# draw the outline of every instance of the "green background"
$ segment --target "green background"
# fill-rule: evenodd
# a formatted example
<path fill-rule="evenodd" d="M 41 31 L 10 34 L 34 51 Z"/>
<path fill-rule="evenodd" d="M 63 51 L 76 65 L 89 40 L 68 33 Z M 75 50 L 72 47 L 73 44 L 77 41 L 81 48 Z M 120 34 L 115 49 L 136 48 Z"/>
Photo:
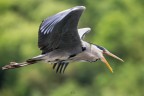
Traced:
<path fill-rule="evenodd" d="M 61 11 L 75 6 L 82 5 L 87 8 L 83 14 L 80 20 L 78 28 L 88 27 L 92 28 L 91 32 L 86 36 L 85 40 L 103 46 L 111 52 L 122 58 L 125 62 L 124 63 L 107 56 L 106 57 L 109 62 L 114 69 L 114 73 L 111 73 L 104 64 L 100 61 L 93 63 L 71 63 L 66 70 L 64 74 L 58 74 L 52 69 L 52 65 L 48 64 L 40 63 L 26 67 L 21 68 L 12 70 L 8 70 L 4 71 L 0 70 L 0 96 L 144 96 L 144 30 L 144 0 L 0 0 L 0 67 L 5 65 L 12 61 L 21 62 L 27 59 L 37 55 L 41 53 L 37 46 L 38 29 L 40 24 L 42 20 L 56 13 Z"/>

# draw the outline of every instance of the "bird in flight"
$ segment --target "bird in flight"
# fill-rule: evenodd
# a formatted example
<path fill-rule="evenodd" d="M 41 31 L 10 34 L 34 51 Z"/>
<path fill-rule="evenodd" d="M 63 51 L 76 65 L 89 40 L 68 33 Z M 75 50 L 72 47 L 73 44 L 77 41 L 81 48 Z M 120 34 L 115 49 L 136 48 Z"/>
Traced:
<path fill-rule="evenodd" d="M 115 58 L 123 62 L 123 60 L 118 57 L 110 52 L 105 48 L 101 46 L 89 43 L 83 40 L 86 33 L 88 33 L 92 30 L 89 28 L 85 28 L 77 29 L 78 23 L 81 16 L 83 12 L 86 8 L 83 6 L 78 6 L 71 8 L 58 13 L 54 15 L 43 20 L 39 28 L 38 37 L 38 46 L 42 52 L 41 55 L 36 56 L 21 63 L 12 62 L 11 61 L 9 65 L 4 65 L 6 66 L 2 67 L 2 70 L 11 69 L 17 68 L 37 63 L 41 61 L 44 61 L 53 64 L 53 69 L 56 69 L 56 72 L 63 73 L 70 62 L 82 61 L 89 62 L 96 62 L 97 60 L 101 60 L 102 62 L 106 64 L 106 65 L 112 73 L 113 71 L 113 70 L 103 55 L 104 54 L 106 54 Z"/>

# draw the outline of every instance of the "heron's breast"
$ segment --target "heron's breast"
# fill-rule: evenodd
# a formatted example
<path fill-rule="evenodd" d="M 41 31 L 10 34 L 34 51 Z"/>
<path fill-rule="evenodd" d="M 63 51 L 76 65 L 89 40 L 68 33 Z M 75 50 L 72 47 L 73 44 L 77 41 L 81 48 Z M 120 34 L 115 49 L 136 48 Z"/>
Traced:
<path fill-rule="evenodd" d="M 98 58 L 96 57 L 91 53 L 86 51 L 85 51 L 83 52 L 82 52 L 71 58 L 70 59 L 74 61 L 94 61 Z"/>

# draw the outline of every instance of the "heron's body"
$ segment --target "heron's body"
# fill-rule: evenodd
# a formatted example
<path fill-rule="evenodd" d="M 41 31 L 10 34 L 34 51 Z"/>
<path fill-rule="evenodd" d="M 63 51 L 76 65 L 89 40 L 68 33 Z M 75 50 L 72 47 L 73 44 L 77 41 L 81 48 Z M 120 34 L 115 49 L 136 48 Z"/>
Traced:
<path fill-rule="evenodd" d="M 98 60 L 99 59 L 106 64 L 109 69 L 113 72 L 112 69 L 104 57 L 103 54 L 106 54 L 123 61 L 123 60 L 111 53 L 103 47 L 89 43 L 83 40 L 86 33 L 90 32 L 91 29 L 89 28 L 85 28 L 77 29 L 78 22 L 80 18 L 81 15 L 85 9 L 85 7 L 83 6 L 78 6 L 74 7 L 58 13 L 54 15 L 43 20 L 39 28 L 38 39 L 38 46 L 42 52 L 42 54 L 27 60 L 26 61 L 21 63 L 12 62 L 8 65 L 4 66 L 3 69 L 11 69 L 21 67 L 32 64 L 38 63 L 39 61 L 43 61 L 54 64 L 53 67 L 54 70 L 56 66 L 57 67 L 56 72 L 61 72 L 63 69 L 63 73 L 69 62 L 82 61 L 93 62 Z"/>
<path fill-rule="evenodd" d="M 85 49 L 81 52 L 73 54 L 70 53 L 64 50 L 62 50 L 58 49 L 45 54 L 40 55 L 33 58 L 32 57 L 33 61 L 35 59 L 40 59 L 46 62 L 53 63 L 55 63 L 61 61 L 73 62 L 76 61 L 86 61 L 93 62 L 99 59 L 99 55 L 101 54 L 97 54 L 98 52 L 96 51 L 102 51 L 98 49 L 95 45 L 87 43 L 88 42 L 82 41 L 83 43 L 83 45 Z M 96 48 L 99 50 L 94 50 L 92 49 Z"/>

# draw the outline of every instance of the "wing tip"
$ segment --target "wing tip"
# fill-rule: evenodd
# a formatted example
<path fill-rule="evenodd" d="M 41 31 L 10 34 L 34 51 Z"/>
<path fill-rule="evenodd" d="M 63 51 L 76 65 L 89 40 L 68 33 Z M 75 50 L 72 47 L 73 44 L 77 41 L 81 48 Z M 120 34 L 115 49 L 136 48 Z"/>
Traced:
<path fill-rule="evenodd" d="M 74 10 L 85 10 L 87 8 L 84 6 L 76 6 L 70 9 Z"/>
<path fill-rule="evenodd" d="M 91 30 L 91 28 L 87 27 L 85 28 L 81 28 L 77 30 L 79 31 L 86 30 L 88 32 L 92 31 Z"/>

